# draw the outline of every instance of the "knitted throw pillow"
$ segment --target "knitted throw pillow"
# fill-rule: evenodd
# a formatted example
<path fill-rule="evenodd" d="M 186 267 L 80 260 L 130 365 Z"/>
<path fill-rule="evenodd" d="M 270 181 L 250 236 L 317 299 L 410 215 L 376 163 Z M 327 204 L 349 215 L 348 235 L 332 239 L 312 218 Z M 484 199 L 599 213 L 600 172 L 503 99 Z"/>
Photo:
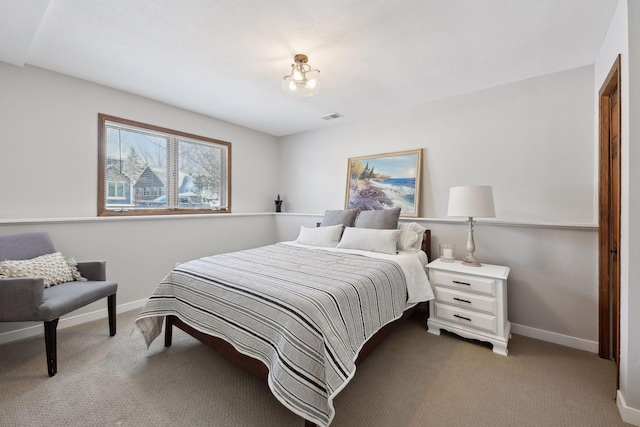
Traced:
<path fill-rule="evenodd" d="M 0 261 L 0 274 L 6 278 L 27 277 L 42 277 L 44 280 L 44 286 L 47 287 L 58 284 L 75 280 L 85 280 L 80 274 L 76 267 L 76 263 L 74 259 L 66 260 L 60 251 L 55 253 L 43 255 L 29 260 L 10 260 Z"/>

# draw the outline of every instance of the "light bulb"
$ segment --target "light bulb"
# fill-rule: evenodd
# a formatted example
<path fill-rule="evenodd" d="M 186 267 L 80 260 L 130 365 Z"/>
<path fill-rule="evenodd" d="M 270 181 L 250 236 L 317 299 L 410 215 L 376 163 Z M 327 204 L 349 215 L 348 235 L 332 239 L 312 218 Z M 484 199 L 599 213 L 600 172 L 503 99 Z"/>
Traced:
<path fill-rule="evenodd" d="M 293 72 L 293 76 L 294 80 L 299 81 L 303 80 L 303 74 L 298 70 L 296 70 Z"/>
<path fill-rule="evenodd" d="M 317 83 L 315 79 L 311 79 L 307 81 L 306 84 L 309 88 L 315 88 Z"/>
<path fill-rule="evenodd" d="M 289 82 L 288 86 L 291 91 L 295 91 L 297 89 L 297 85 L 295 81 L 293 81 L 293 80 Z"/>

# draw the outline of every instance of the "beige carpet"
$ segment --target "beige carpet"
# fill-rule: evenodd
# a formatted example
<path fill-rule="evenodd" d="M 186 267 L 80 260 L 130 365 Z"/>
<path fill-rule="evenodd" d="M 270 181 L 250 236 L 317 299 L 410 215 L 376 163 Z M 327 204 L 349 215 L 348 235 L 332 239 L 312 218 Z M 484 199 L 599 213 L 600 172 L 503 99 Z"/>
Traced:
<path fill-rule="evenodd" d="M 163 348 L 163 339 L 157 339 L 147 351 L 140 335 L 130 334 L 137 311 L 118 315 L 118 334 L 110 339 L 106 319 L 58 331 L 58 374 L 52 378 L 47 377 L 43 337 L 36 337 L 0 346 L 0 426 L 303 426 L 303 422 L 278 402 L 264 384 L 228 362 L 206 347 L 177 329 L 172 348 Z M 510 340 L 508 357 L 493 354 L 487 346 L 447 334 L 438 337 L 425 332 L 425 313 L 417 312 L 360 366 L 355 377 L 335 400 L 336 416 L 331 427 L 359 426 L 624 426 L 615 404 L 615 364 L 588 353 L 516 335 Z"/>

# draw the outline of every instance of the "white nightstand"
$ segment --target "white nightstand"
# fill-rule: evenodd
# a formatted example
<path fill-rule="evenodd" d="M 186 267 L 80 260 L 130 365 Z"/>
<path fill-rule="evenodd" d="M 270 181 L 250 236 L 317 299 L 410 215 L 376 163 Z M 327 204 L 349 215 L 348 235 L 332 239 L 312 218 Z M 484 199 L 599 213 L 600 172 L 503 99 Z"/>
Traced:
<path fill-rule="evenodd" d="M 427 322 L 429 332 L 436 335 L 443 329 L 464 337 L 492 343 L 494 352 L 507 356 L 507 348 L 511 326 L 507 316 L 507 279 L 510 269 L 503 266 L 484 264 L 479 267 L 463 266 L 462 261 L 444 262 L 438 259 L 427 265 L 429 278 L 437 299 L 430 301 L 430 316 Z"/>

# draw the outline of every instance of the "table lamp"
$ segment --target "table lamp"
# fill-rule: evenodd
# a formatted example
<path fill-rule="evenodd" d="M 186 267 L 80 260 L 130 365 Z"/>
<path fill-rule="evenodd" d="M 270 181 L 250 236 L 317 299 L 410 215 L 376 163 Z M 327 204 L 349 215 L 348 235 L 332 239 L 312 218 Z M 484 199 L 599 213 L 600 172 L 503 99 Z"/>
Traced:
<path fill-rule="evenodd" d="M 472 254 L 475 252 L 475 246 L 473 234 L 473 217 L 495 217 L 495 212 L 492 188 L 491 186 L 459 186 L 450 188 L 448 208 L 448 216 L 464 217 L 468 217 L 469 223 L 467 246 L 468 255 L 464 258 L 462 265 L 479 267 L 481 265 Z"/>

